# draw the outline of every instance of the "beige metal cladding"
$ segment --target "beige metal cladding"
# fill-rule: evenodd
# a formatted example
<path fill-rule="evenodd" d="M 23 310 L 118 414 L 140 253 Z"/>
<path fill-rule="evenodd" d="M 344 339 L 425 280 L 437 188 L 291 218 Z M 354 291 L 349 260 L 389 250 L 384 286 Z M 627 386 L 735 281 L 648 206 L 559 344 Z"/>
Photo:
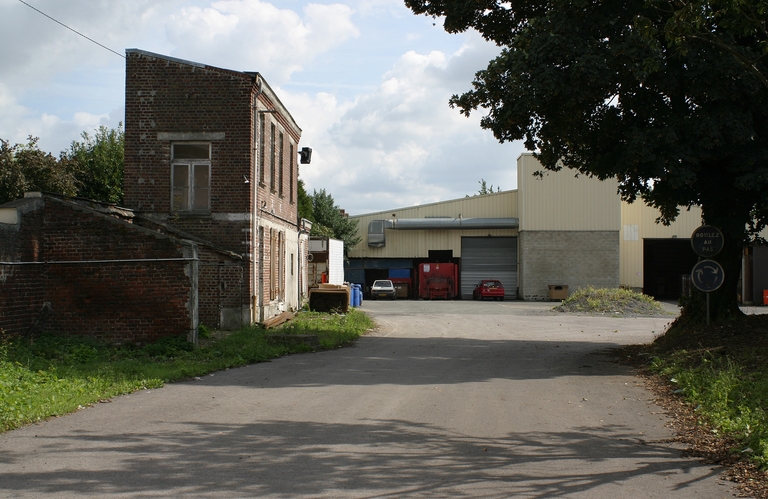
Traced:
<path fill-rule="evenodd" d="M 418 258 L 427 257 L 429 250 L 453 250 L 454 257 L 461 257 L 461 236 L 513 236 L 517 234 L 516 229 L 461 230 L 385 230 L 386 246 L 381 248 L 372 248 L 367 245 L 369 223 L 374 220 L 389 220 L 393 218 L 406 219 L 434 218 L 438 217 L 463 218 L 517 218 L 517 191 L 505 191 L 487 195 L 475 196 L 418 206 L 390 210 L 355 216 L 350 218 L 358 221 L 358 232 L 361 242 L 349 252 L 349 258 Z"/>
<path fill-rule="evenodd" d="M 622 202 L 621 209 L 621 219 L 622 225 L 620 237 L 620 285 L 640 289 L 643 285 L 643 239 L 674 238 L 689 239 L 694 230 L 702 224 L 700 207 L 683 208 L 675 221 L 668 226 L 655 222 L 660 214 L 657 209 L 649 207 L 641 199 L 632 204 Z"/>
<path fill-rule="evenodd" d="M 583 175 L 576 176 L 577 172 L 565 168 L 558 172 L 547 171 L 529 152 L 518 157 L 518 182 L 520 230 L 541 231 L 619 231 L 621 223 L 621 213 L 620 198 L 617 193 L 618 184 L 614 179 L 603 181 Z M 533 176 L 536 171 L 544 172 L 543 177 Z"/>

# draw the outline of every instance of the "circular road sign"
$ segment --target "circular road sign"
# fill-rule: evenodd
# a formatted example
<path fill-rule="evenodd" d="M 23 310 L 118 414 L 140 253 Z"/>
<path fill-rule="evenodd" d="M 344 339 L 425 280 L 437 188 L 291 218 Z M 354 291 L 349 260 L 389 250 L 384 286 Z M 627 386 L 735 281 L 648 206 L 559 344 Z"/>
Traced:
<path fill-rule="evenodd" d="M 704 257 L 712 257 L 719 253 L 723 247 L 724 241 L 722 233 L 718 228 L 704 225 L 698 228 L 694 231 L 691 237 L 691 244 L 694 251 L 697 255 Z"/>
<path fill-rule="evenodd" d="M 711 260 L 701 260 L 694 267 L 691 274 L 692 282 L 696 288 L 704 292 L 711 292 L 716 290 L 724 283 L 724 271 L 722 267 L 718 262 Z"/>

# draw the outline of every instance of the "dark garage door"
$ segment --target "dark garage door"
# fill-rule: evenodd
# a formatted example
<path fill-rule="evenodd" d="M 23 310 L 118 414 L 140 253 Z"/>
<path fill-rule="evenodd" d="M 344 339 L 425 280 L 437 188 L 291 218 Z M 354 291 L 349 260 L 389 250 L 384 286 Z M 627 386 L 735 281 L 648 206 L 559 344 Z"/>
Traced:
<path fill-rule="evenodd" d="M 461 295 L 463 299 L 471 299 L 473 290 L 476 283 L 483 279 L 496 279 L 501 281 L 505 290 L 505 297 L 512 299 L 517 299 L 517 237 L 462 237 L 461 279 Z"/>
<path fill-rule="evenodd" d="M 682 288 L 682 276 L 690 274 L 698 259 L 691 246 L 690 239 L 678 239 L 644 239 L 643 246 L 643 292 L 657 299 L 680 299 Z"/>

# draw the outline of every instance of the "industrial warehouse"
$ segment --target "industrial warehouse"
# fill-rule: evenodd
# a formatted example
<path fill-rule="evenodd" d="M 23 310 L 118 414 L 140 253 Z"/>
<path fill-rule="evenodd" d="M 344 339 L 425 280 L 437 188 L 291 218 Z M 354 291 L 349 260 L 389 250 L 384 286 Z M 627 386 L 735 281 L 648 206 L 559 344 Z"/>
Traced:
<path fill-rule="evenodd" d="M 638 201 L 630 205 L 619 198 L 616 180 L 599 181 L 566 169 L 556 172 L 546 171 L 531 153 L 520 155 L 517 162 L 517 189 L 413 207 L 395 209 L 356 216 L 361 242 L 349 251 L 345 267 L 345 280 L 369 288 L 376 279 L 390 279 L 395 283 L 398 298 L 449 299 L 471 299 L 476 284 L 483 279 L 500 280 L 504 288 L 504 298 L 537 301 L 563 298 L 575 290 L 585 287 L 625 287 L 641 291 L 658 299 L 677 299 L 685 292 L 692 268 L 699 258 L 691 247 L 690 236 L 702 223 L 700 209 L 682 210 L 676 221 L 667 227 L 657 223 L 658 211 Z M 740 296 L 743 303 L 763 303 L 763 290 L 768 288 L 768 247 L 746 248 L 743 261 Z"/>

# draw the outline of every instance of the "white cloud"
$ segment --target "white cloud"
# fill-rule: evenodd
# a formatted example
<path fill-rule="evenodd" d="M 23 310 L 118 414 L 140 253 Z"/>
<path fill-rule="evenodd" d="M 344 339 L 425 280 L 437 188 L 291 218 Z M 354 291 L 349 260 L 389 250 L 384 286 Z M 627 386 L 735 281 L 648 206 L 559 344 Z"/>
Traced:
<path fill-rule="evenodd" d="M 283 97 L 301 126 L 304 118 L 308 121 L 302 143 L 310 142 L 314 149 L 312 165 L 302 167 L 301 175 L 310 190 L 324 188 L 333 195 L 337 203 L 351 213 L 369 212 L 460 197 L 477 192 L 480 178 L 508 190 L 515 187 L 515 159 L 522 150 L 519 144 L 499 145 L 490 132 L 479 129 L 479 112 L 467 119 L 448 106 L 449 96 L 469 88 L 472 75 L 496 54 L 497 49 L 489 47 L 470 36 L 465 47 L 450 56 L 438 51 L 422 54 L 411 51 L 403 55 L 383 78 L 377 90 L 349 102 L 338 103 L 319 95 L 314 99 L 305 95 Z"/>
<path fill-rule="evenodd" d="M 291 3 L 292 9 L 258 0 L 112 0 L 103 3 L 90 0 L 37 0 L 34 6 L 121 54 L 125 48 L 137 48 L 230 69 L 262 72 L 305 132 L 300 145 L 314 148 L 312 165 L 302 165 L 301 175 L 310 189 L 326 188 L 343 208 L 355 213 L 412 205 L 464 196 L 476 192 L 480 178 L 505 189 L 515 188 L 514 166 L 520 145 L 499 145 L 489 132 L 479 129 L 479 112 L 468 119 L 448 107 L 449 96 L 471 89 L 472 75 L 498 53 L 498 48 L 483 41 L 477 34 L 446 35 L 438 21 L 414 16 L 399 0 L 338 0 L 334 3 Z M 124 60 L 13 0 L 0 0 L 0 45 L 14 49 L 0 51 L 0 138 L 23 143 L 29 135 L 40 137 L 40 148 L 57 153 L 101 124 L 114 129 L 124 117 Z"/>
<path fill-rule="evenodd" d="M 167 28 L 169 40 L 179 48 L 174 51 L 174 55 L 217 66 L 222 66 L 239 70 L 257 70 L 269 76 L 269 81 L 278 84 L 288 79 L 290 75 L 302 69 L 303 64 L 351 38 L 358 36 L 359 32 L 351 21 L 352 9 L 344 4 L 308 4 L 303 10 L 303 20 L 296 12 L 286 9 L 279 9 L 272 4 L 255 0 L 228 0 L 212 3 L 210 7 L 203 8 L 195 7 L 184 8 L 169 21 Z"/>

